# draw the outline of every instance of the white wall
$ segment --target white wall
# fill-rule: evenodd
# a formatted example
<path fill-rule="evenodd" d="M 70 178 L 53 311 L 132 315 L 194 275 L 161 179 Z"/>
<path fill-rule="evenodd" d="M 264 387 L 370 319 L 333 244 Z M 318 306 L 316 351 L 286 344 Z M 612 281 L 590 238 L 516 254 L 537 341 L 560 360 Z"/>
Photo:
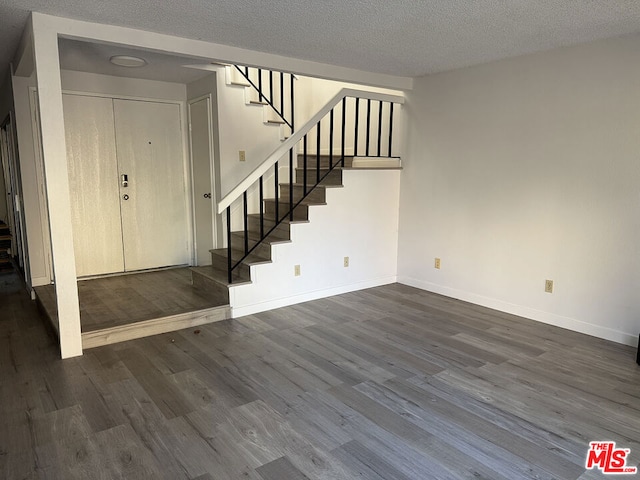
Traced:
<path fill-rule="evenodd" d="M 258 166 L 280 145 L 280 128 L 276 125 L 267 125 L 263 123 L 264 115 L 262 106 L 245 105 L 245 93 L 243 87 L 226 85 L 224 67 L 220 67 L 217 71 L 218 129 L 220 156 L 221 198 L 225 196 Z M 239 150 L 245 150 L 247 159 L 243 162 L 239 161 Z"/>
<path fill-rule="evenodd" d="M 640 126 L 640 36 L 631 36 L 546 52 L 418 79 L 414 91 L 406 94 L 407 134 L 401 198 L 399 248 L 399 282 L 612 340 L 636 345 L 640 326 Z M 554 280 L 554 293 L 544 293 L 545 278 Z M 442 258 L 442 269 L 433 269 L 434 257 Z"/>
<path fill-rule="evenodd" d="M 134 97 L 158 100 L 186 101 L 186 85 L 168 82 L 110 76 L 91 73 L 61 70 L 62 90 L 75 92 Z"/>
<path fill-rule="evenodd" d="M 296 94 L 296 128 L 300 128 L 343 88 L 349 88 L 393 95 L 403 95 L 402 91 L 310 77 L 300 76 L 295 82 Z M 355 103 L 353 99 L 348 99 L 347 107 L 345 153 L 352 156 L 354 152 L 355 112 Z M 392 145 L 392 156 L 401 156 L 402 120 L 402 110 L 400 105 L 395 105 Z M 365 155 L 366 129 L 366 117 L 367 101 L 360 101 L 359 114 L 358 155 Z M 377 144 L 378 114 L 379 105 L 377 101 L 371 103 L 370 155 L 375 155 L 377 151 Z M 339 153 L 341 146 L 341 106 L 335 110 L 334 125 L 334 153 Z M 381 155 L 386 156 L 388 152 L 388 132 L 389 106 L 385 104 L 383 108 L 383 133 L 381 144 Z M 322 153 L 328 153 L 329 149 L 328 133 L 330 124 L 328 117 L 322 120 L 321 131 L 321 147 Z M 317 150 L 316 144 L 315 129 L 309 137 L 309 151 Z"/>
<path fill-rule="evenodd" d="M 234 317 L 245 315 L 336 294 L 395 282 L 397 267 L 397 242 L 400 172 L 389 170 L 343 171 L 343 188 L 327 188 L 327 206 L 311 206 L 309 212 L 309 223 L 293 224 L 291 228 L 291 243 L 277 244 L 272 247 L 272 263 L 252 267 L 252 284 L 230 288 L 230 300 Z M 294 277 L 294 265 L 300 265 L 302 275 Z M 350 266 L 346 269 L 342 263 L 345 256 L 350 257 Z"/>

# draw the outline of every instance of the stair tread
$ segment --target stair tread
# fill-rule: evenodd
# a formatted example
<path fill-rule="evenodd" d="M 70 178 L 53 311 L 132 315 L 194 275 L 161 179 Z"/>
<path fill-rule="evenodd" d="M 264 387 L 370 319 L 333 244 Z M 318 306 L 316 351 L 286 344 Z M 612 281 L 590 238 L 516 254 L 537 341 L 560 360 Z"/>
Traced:
<path fill-rule="evenodd" d="M 326 171 L 331 170 L 331 168 L 327 165 L 328 166 L 321 165 L 319 169 L 321 170 L 319 171 Z M 351 167 L 347 167 L 335 166 L 335 164 L 332 170 L 341 170 L 348 169 Z M 311 172 L 312 171 L 316 171 L 318 167 L 314 166 L 309 166 L 308 164 L 307 169 L 307 171 Z M 304 171 L 304 167 L 295 167 L 295 171 L 296 170 Z"/>
<path fill-rule="evenodd" d="M 222 285 L 229 286 L 234 286 L 250 284 L 252 283 L 250 279 L 242 280 L 231 283 L 228 282 L 228 277 L 226 272 L 222 272 L 218 270 L 211 266 L 201 266 L 199 267 L 190 267 L 191 271 L 197 274 L 201 275 Z"/>
<path fill-rule="evenodd" d="M 403 167 L 399 167 L 395 166 L 396 167 L 382 166 L 379 167 L 375 166 L 359 166 L 357 167 L 345 167 L 344 170 L 403 170 Z"/>
<path fill-rule="evenodd" d="M 317 157 L 317 155 L 315 152 L 311 152 L 307 151 L 307 157 Z M 321 153 L 319 158 L 327 158 L 327 159 L 332 155 L 328 154 L 325 154 Z M 334 153 L 332 158 L 341 158 L 341 153 Z M 351 159 L 355 157 L 355 155 L 345 155 L 345 159 Z M 298 153 L 298 157 L 301 158 L 304 156 L 304 153 Z"/>
<path fill-rule="evenodd" d="M 228 85 L 232 86 L 245 87 L 251 87 L 251 85 L 248 81 L 239 79 L 233 79 L 229 81 Z"/>
<path fill-rule="evenodd" d="M 298 206 L 302 206 L 321 205 L 326 205 L 326 202 L 319 202 L 313 201 L 306 199 L 305 199 L 300 202 L 296 202 L 297 207 Z M 279 198 L 280 199 L 270 198 L 265 198 L 264 201 L 266 202 L 275 203 L 277 199 L 278 201 L 279 203 L 285 205 L 289 205 L 288 198 L 287 199 Z"/>
<path fill-rule="evenodd" d="M 268 263 L 272 263 L 271 259 L 264 257 L 252 252 L 241 262 L 249 265 Z M 223 248 L 219 249 L 214 249 L 210 250 L 211 253 L 227 258 L 228 250 L 229 249 Z M 234 248 L 232 250 L 232 257 L 236 258 L 233 254 L 236 253 L 242 253 L 243 255 L 243 250 Z"/>
<path fill-rule="evenodd" d="M 289 224 L 305 223 L 309 223 L 309 221 L 307 220 L 295 220 L 295 219 L 292 221 L 287 218 L 282 220 L 280 223 Z M 268 217 L 268 214 L 266 214 L 264 219 L 266 223 L 267 222 L 273 223 L 274 221 L 273 219 Z M 258 214 L 248 214 L 248 217 L 256 218 L 259 219 L 260 215 Z"/>
<path fill-rule="evenodd" d="M 263 239 L 262 243 L 268 244 L 270 245 L 282 243 L 287 243 L 291 242 L 290 238 L 279 236 L 274 231 Z M 249 229 L 248 234 L 250 240 L 255 241 L 259 240 L 260 235 L 259 231 Z M 232 233 L 232 235 L 239 238 L 244 238 L 244 231 L 237 231 Z M 266 226 L 264 230 L 267 230 Z"/>
<path fill-rule="evenodd" d="M 345 185 L 339 184 L 325 184 L 321 183 L 317 185 L 312 185 L 309 183 L 307 183 L 307 188 L 312 188 L 310 187 L 317 188 L 315 187 L 324 188 L 343 188 L 344 186 Z M 295 187 L 300 187 L 300 188 L 304 187 L 304 183 L 300 182 L 294 182 L 293 185 Z M 282 187 L 288 187 L 290 183 L 280 183 L 279 185 Z"/>

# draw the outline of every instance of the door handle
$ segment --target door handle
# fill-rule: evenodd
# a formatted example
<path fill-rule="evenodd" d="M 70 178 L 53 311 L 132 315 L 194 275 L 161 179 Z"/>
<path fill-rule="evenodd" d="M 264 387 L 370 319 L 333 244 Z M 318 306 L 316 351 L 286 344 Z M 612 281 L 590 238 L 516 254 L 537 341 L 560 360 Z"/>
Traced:
<path fill-rule="evenodd" d="M 122 174 L 121 177 L 121 183 L 122 187 L 128 187 L 128 175 L 126 174 Z"/>
<path fill-rule="evenodd" d="M 211 196 L 211 193 L 207 193 L 202 196 L 207 199 L 213 198 Z"/>

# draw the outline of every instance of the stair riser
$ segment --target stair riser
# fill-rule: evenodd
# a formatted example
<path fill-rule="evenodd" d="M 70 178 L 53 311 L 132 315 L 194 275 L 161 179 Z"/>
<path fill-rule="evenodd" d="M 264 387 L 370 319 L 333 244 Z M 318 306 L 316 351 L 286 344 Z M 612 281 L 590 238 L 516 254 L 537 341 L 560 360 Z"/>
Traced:
<path fill-rule="evenodd" d="M 288 222 L 281 222 L 276 228 L 273 232 L 272 237 L 276 237 L 280 240 L 286 240 L 290 239 L 290 226 Z M 259 218 L 255 217 L 248 217 L 248 228 L 251 232 L 260 233 L 260 223 Z M 264 223 L 264 231 L 267 232 L 274 226 L 274 221 L 266 217 L 265 216 Z M 270 216 L 273 217 L 273 214 Z"/>
<path fill-rule="evenodd" d="M 263 239 L 261 239 L 261 233 L 259 227 L 254 230 L 250 228 L 248 230 L 249 241 L 251 245 L 260 239 L 268 243 L 286 242 L 290 240 L 290 234 L 280 234 L 276 231 L 269 234 Z M 264 234 L 267 234 L 269 232 L 269 228 L 265 224 L 264 230 Z M 239 233 L 240 237 L 243 238 L 243 233 Z"/>
<path fill-rule="evenodd" d="M 217 271 L 223 273 L 226 277 L 228 270 L 228 266 L 227 257 L 212 253 L 212 268 Z M 234 269 L 233 274 L 233 282 L 245 281 L 250 280 L 250 267 L 242 262 L 239 266 Z"/>
<path fill-rule="evenodd" d="M 294 221 L 304 221 L 308 220 L 308 205 L 300 205 L 294 208 Z M 275 212 L 275 202 L 271 201 L 272 202 L 265 202 L 265 213 L 273 215 Z M 284 216 L 285 212 L 289 212 L 289 204 L 281 202 L 279 208 L 279 215 Z"/>
<path fill-rule="evenodd" d="M 326 201 L 326 192 L 324 187 L 319 186 L 312 190 L 310 188 L 314 185 L 308 184 L 307 187 L 307 194 L 306 199 L 312 202 L 325 203 Z M 284 201 L 289 201 L 290 197 L 289 197 L 291 189 L 289 185 L 281 185 L 280 192 L 280 198 Z M 303 187 L 294 185 L 293 190 L 293 197 L 295 203 L 303 198 Z"/>
<path fill-rule="evenodd" d="M 234 232 L 231 238 L 232 242 L 232 255 L 234 259 L 239 258 L 244 254 L 244 233 Z M 267 243 L 261 243 L 251 252 L 267 260 L 271 259 L 271 246 Z M 249 249 L 253 248 L 257 241 L 249 239 L 248 246 Z"/>
<path fill-rule="evenodd" d="M 342 170 L 336 169 L 327 174 L 327 170 L 320 170 L 320 178 L 324 178 L 319 185 L 342 185 Z M 315 168 L 311 170 L 307 170 L 307 184 L 316 184 L 318 176 Z M 303 183 L 304 175 L 304 170 L 300 168 L 296 168 L 296 183 Z"/>
<path fill-rule="evenodd" d="M 200 274 L 192 270 L 191 272 L 192 278 L 192 283 L 194 288 L 202 292 L 215 292 L 224 298 L 227 298 L 227 303 L 228 301 L 229 291 L 227 286 L 220 283 L 206 276 Z"/>

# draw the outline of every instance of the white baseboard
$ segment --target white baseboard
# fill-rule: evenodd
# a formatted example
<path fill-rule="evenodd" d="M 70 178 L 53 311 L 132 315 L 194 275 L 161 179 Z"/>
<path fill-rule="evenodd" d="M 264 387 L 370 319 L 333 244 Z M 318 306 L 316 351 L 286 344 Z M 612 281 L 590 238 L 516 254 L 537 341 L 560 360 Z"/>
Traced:
<path fill-rule="evenodd" d="M 397 282 L 403 284 L 446 296 L 522 317 L 596 337 L 627 345 L 638 346 L 638 336 L 631 334 L 567 317 L 487 297 L 467 292 L 409 277 L 399 276 Z"/>
<path fill-rule="evenodd" d="M 236 318 L 305 302 L 359 290 L 395 283 L 397 280 L 397 276 L 389 276 L 346 285 L 313 291 L 302 294 L 276 299 L 254 304 L 234 307 L 233 288 L 230 289 L 230 295 L 231 311 L 232 318 Z"/>

